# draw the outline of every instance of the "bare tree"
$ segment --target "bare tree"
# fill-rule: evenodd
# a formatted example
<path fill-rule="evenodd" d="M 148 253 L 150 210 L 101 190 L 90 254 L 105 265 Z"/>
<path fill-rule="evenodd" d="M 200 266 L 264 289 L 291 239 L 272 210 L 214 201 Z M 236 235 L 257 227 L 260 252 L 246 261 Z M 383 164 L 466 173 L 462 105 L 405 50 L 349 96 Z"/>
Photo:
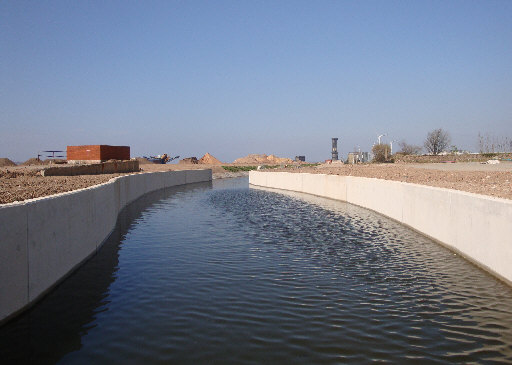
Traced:
<path fill-rule="evenodd" d="M 480 153 L 484 153 L 484 135 L 483 137 L 479 131 L 478 135 L 478 139 L 479 151 Z"/>
<path fill-rule="evenodd" d="M 478 139 L 479 149 L 480 153 L 499 153 L 512 152 L 512 141 L 509 137 L 505 136 L 495 136 L 488 134 L 483 135 L 479 132 Z"/>
<path fill-rule="evenodd" d="M 417 155 L 421 153 L 422 149 L 422 147 L 420 146 L 409 144 L 404 140 L 401 140 L 398 144 L 401 149 L 400 153 L 404 154 L 405 155 Z"/>
<path fill-rule="evenodd" d="M 428 133 L 427 137 L 424 143 L 424 146 L 429 154 L 437 155 L 438 154 L 447 148 L 450 142 L 450 138 L 449 133 L 440 128 L 432 131 Z"/>

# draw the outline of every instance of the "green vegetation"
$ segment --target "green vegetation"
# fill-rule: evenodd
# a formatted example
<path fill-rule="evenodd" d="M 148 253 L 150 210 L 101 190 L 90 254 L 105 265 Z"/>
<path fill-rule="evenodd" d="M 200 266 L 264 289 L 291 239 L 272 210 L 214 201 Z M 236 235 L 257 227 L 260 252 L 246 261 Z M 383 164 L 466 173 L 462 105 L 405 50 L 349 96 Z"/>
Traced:
<path fill-rule="evenodd" d="M 481 155 L 486 158 L 490 158 L 494 157 L 498 155 L 497 153 L 482 153 Z"/>
<path fill-rule="evenodd" d="M 247 171 L 256 170 L 257 168 L 257 166 L 222 166 L 222 168 L 228 171 L 232 172 Z"/>
<path fill-rule="evenodd" d="M 305 164 L 301 164 L 300 167 L 314 167 L 320 165 L 320 163 L 309 163 Z"/>

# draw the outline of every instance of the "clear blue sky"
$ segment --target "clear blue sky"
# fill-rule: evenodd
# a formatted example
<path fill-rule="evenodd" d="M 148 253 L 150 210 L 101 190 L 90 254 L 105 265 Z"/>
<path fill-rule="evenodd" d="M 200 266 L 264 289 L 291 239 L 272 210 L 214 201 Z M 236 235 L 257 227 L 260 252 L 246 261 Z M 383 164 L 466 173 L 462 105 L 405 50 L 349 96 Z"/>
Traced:
<path fill-rule="evenodd" d="M 390 138 L 422 145 L 428 131 L 441 126 L 451 134 L 452 142 L 460 148 L 477 150 L 477 132 L 512 136 L 512 1 L 251 1 L 4 1 L 0 2 L 0 157 L 23 161 L 46 149 L 64 149 L 68 145 L 93 144 L 131 145 L 133 156 L 164 153 L 201 157 L 206 151 L 227 162 L 250 153 L 264 153 L 290 157 L 304 153 L 310 162 L 330 158 L 330 137 L 338 137 L 343 156 L 357 146 L 369 151 L 378 134 L 387 133 Z"/>

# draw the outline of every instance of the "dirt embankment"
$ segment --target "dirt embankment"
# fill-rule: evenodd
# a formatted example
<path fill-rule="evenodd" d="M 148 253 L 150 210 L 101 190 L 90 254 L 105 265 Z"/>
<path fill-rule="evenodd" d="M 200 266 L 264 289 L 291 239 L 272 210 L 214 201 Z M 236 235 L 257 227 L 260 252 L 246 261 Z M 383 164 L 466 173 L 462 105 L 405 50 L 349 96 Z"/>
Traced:
<path fill-rule="evenodd" d="M 0 167 L 5 167 L 16 166 L 16 164 L 14 162 L 7 158 L 0 158 Z"/>
<path fill-rule="evenodd" d="M 403 155 L 398 153 L 393 156 L 395 163 L 440 163 L 448 161 L 459 162 L 457 163 L 466 162 L 484 162 L 491 159 L 512 159 L 512 153 L 497 153 L 475 154 L 460 154 L 438 155 Z"/>
<path fill-rule="evenodd" d="M 281 158 L 274 155 L 258 154 L 251 154 L 245 157 L 237 159 L 232 163 L 237 164 L 252 164 L 256 165 L 273 164 L 280 164 L 293 163 L 293 160 L 286 158 Z"/>

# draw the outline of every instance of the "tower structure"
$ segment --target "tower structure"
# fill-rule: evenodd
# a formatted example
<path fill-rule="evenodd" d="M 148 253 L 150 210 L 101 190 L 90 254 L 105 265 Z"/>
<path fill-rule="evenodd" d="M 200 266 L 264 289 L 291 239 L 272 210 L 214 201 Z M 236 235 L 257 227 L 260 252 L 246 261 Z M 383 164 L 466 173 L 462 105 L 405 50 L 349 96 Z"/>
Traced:
<path fill-rule="evenodd" d="M 332 138 L 332 161 L 336 161 L 338 160 L 338 156 L 337 145 L 338 138 Z"/>

